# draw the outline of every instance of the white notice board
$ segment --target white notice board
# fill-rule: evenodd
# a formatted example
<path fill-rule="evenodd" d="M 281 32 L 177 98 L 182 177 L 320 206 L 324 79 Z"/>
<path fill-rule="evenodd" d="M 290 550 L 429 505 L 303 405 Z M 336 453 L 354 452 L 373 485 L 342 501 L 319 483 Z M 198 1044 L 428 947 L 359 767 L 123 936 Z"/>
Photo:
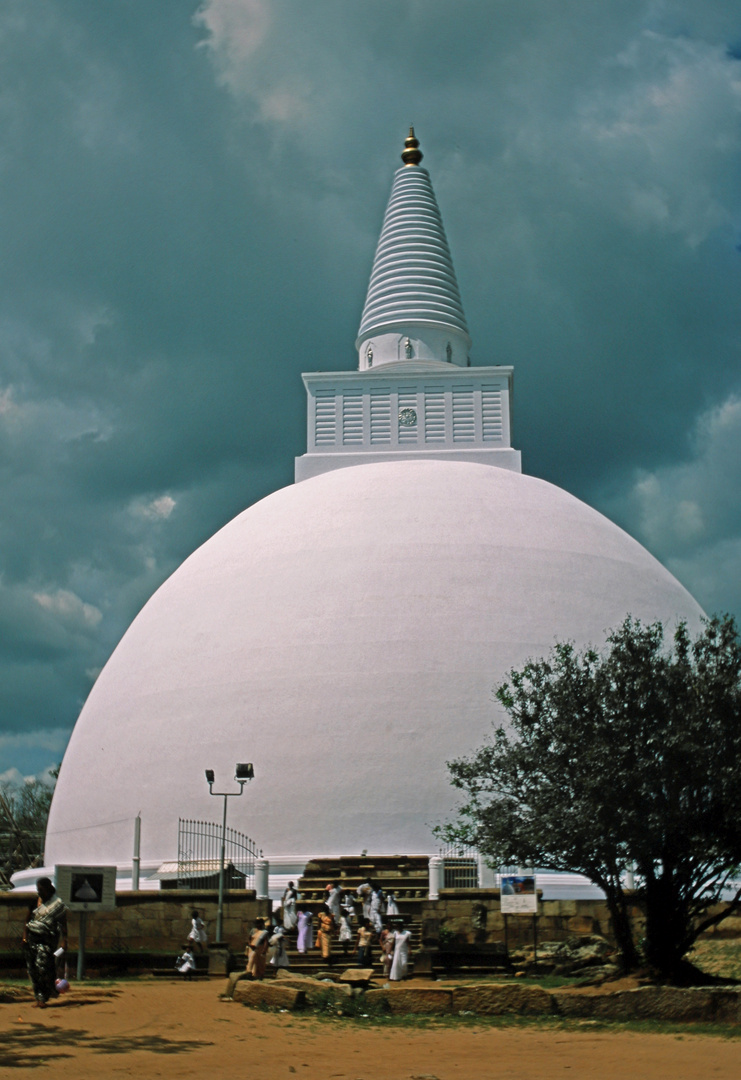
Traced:
<path fill-rule="evenodd" d="M 116 906 L 115 886 L 116 882 L 116 866 L 87 866 L 59 865 L 55 868 L 56 891 L 69 910 L 73 912 L 114 910 Z"/>
<path fill-rule="evenodd" d="M 500 890 L 501 912 L 505 914 L 538 914 L 538 904 L 535 874 L 507 874 L 503 873 L 500 878 L 501 885 Z"/>

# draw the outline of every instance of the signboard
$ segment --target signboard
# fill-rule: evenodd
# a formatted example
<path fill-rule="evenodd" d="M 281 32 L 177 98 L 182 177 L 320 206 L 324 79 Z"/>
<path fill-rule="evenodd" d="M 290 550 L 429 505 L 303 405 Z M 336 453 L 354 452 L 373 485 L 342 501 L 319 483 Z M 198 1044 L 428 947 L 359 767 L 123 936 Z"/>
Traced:
<path fill-rule="evenodd" d="M 114 910 L 116 906 L 115 888 L 116 880 L 116 866 L 81 866 L 59 865 L 55 867 L 56 891 L 69 910 L 75 912 Z"/>
<path fill-rule="evenodd" d="M 502 874 L 500 878 L 500 890 L 501 912 L 505 914 L 537 914 L 538 906 L 535 875 L 530 873 L 521 873 L 517 874 Z"/>

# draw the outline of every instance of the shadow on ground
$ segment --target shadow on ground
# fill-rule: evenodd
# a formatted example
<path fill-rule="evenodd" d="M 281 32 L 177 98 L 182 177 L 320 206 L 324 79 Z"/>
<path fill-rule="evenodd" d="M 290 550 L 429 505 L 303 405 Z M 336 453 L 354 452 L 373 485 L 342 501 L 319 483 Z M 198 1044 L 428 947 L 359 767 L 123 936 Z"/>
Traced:
<path fill-rule="evenodd" d="M 136 1050 L 165 1055 L 173 1055 L 212 1045 L 211 1041 L 169 1039 L 157 1036 L 126 1036 L 100 1037 L 84 1029 L 63 1029 L 47 1024 L 28 1022 L 16 1022 L 11 1029 L 3 1032 L 0 1050 L 0 1068 L 32 1068 L 51 1064 L 61 1059 L 73 1056 L 73 1051 L 88 1049 L 97 1054 L 122 1054 Z"/>

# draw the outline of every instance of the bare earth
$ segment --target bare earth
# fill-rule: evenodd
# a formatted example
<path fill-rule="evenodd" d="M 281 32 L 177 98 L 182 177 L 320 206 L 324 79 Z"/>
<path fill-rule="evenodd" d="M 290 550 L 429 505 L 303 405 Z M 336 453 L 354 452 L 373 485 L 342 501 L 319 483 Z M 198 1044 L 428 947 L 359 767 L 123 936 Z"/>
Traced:
<path fill-rule="evenodd" d="M 0 1077 L 18 1076 L 21 1069 L 32 1069 L 34 1077 L 76 1078 L 137 1076 L 141 1078 L 230 1078 L 241 1075 L 257 1080 L 294 1077 L 301 1080 L 531 1080 L 542 1077 L 568 1076 L 570 1080 L 696 1080 L 739 1075 L 739 1041 L 700 1036 L 639 1034 L 629 1032 L 569 1031 L 556 1029 L 474 1026 L 366 1027 L 358 1020 L 329 1021 L 253 1011 L 238 1003 L 218 1000 L 222 984 L 213 982 L 184 983 L 126 982 L 103 989 L 77 986 L 45 1010 L 35 1009 L 30 998 L 0 1005 Z"/>

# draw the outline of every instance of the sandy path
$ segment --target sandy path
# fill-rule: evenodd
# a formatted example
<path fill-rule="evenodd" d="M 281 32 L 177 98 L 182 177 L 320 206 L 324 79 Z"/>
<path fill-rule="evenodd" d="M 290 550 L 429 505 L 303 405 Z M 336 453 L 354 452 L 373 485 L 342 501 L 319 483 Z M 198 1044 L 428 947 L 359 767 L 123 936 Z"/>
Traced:
<path fill-rule="evenodd" d="M 35 1078 L 109 1077 L 222 1078 L 244 1075 L 251 1080 L 381 1080 L 513 1080 L 568 1076 L 569 1080 L 696 1080 L 739 1075 L 740 1042 L 706 1037 L 521 1029 L 450 1027 L 419 1029 L 361 1027 L 359 1021 L 328 1022 L 282 1014 L 257 1013 L 239 1004 L 218 1000 L 221 983 L 129 983 L 106 990 L 74 988 L 63 1000 L 41 1012 L 30 1003 L 0 1005 L 0 1077 L 18 1076 L 20 1068 L 30 1070 Z"/>

